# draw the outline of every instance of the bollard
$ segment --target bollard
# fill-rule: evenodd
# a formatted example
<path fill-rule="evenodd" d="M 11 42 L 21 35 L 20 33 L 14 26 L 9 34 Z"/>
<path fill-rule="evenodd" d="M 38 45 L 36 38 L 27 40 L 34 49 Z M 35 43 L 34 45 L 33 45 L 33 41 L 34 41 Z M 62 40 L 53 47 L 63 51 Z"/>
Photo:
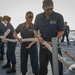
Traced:
<path fill-rule="evenodd" d="M 58 42 L 56 38 L 54 36 L 52 39 L 52 53 L 53 65 L 53 71 L 54 75 L 59 75 L 59 71 L 58 62 L 58 49 L 57 42 Z"/>

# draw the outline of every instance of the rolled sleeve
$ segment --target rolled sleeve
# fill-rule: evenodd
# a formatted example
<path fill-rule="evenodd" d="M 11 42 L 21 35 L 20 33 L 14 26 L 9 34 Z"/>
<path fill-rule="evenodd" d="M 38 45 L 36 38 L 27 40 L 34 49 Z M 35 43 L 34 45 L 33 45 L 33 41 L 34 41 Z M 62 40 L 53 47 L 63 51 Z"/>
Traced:
<path fill-rule="evenodd" d="M 18 25 L 16 29 L 15 28 L 15 32 L 19 33 L 21 29 L 21 25 Z"/>

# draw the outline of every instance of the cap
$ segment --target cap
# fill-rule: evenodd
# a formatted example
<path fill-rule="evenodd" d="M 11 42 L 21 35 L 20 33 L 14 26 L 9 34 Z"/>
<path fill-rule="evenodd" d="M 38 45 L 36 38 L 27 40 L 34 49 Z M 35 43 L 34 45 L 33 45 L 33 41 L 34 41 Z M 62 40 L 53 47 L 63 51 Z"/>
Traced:
<path fill-rule="evenodd" d="M 26 14 L 26 18 L 31 17 L 33 17 L 33 13 L 30 11 L 29 10 Z"/>
<path fill-rule="evenodd" d="M 52 0 L 44 0 L 43 3 L 43 9 L 46 10 L 50 8 L 53 8 L 54 7 L 53 2 Z"/>
<path fill-rule="evenodd" d="M 10 17 L 6 15 L 7 16 L 3 16 L 2 20 L 5 21 L 3 20 L 7 20 L 9 23 L 11 19 L 11 17 Z"/>

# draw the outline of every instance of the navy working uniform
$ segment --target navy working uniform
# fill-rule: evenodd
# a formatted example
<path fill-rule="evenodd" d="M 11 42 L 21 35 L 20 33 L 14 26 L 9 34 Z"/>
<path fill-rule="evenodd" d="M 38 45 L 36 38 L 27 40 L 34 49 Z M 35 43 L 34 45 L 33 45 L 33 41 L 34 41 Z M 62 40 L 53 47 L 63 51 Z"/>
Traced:
<path fill-rule="evenodd" d="M 8 40 L 7 45 L 7 60 L 12 61 L 10 62 L 15 64 L 16 62 L 15 52 L 16 42 L 9 42 Z M 16 39 L 13 37 L 14 29 L 13 27 L 9 22 L 6 27 L 6 30 L 10 29 L 11 31 L 6 38 L 12 39 Z"/>
<path fill-rule="evenodd" d="M 60 14 L 53 11 L 49 18 L 47 19 L 44 12 L 42 13 L 37 15 L 35 21 L 35 30 L 39 31 L 37 30 L 39 30 L 42 38 L 46 41 L 52 42 L 51 41 L 52 37 L 56 37 L 59 31 L 63 31 L 64 29 L 64 23 L 62 15 L 60 15 Z M 50 51 L 48 50 L 46 49 L 48 48 L 43 48 L 42 44 L 40 47 L 40 66 L 39 75 L 47 75 L 47 67 L 49 59 L 52 67 L 53 70 L 52 58 L 52 55 Z M 59 75 L 63 75 L 63 70 L 62 72 L 63 68 L 62 64 L 59 60 Z M 62 55 L 61 52 L 60 48 L 58 48 L 58 52 L 61 56 Z"/>
<path fill-rule="evenodd" d="M 0 38 L 0 60 L 1 60 L 5 59 L 3 58 L 4 52 L 4 44 Z M 5 26 L 0 20 L 0 36 L 3 36 L 5 31 Z"/>
<path fill-rule="evenodd" d="M 70 46 L 69 39 L 69 35 L 70 29 L 68 25 L 66 24 L 64 27 L 64 34 L 63 34 L 61 42 L 64 42 L 65 35 L 66 37 L 68 46 L 69 44 Z M 64 24 L 67 23 L 66 21 Z"/>
<path fill-rule="evenodd" d="M 17 71 L 15 70 L 16 58 L 15 54 L 16 42 L 11 42 L 7 41 L 7 53 L 6 51 L 7 59 L 7 63 L 3 66 L 1 67 L 3 68 L 7 68 L 8 67 L 9 69 L 12 63 L 12 65 L 11 69 L 10 69 L 6 72 L 9 73 Z M 5 32 L 6 31 L 9 29 L 11 30 L 9 34 L 8 34 L 6 38 L 11 39 L 15 39 L 13 36 L 14 30 L 13 25 L 12 27 L 11 23 L 8 23 L 6 26 Z M 10 63 L 11 63 L 11 64 L 10 65 Z"/>
<path fill-rule="evenodd" d="M 30 63 L 31 61 L 32 70 L 34 74 L 38 74 L 38 59 L 37 50 L 37 46 L 35 42 L 31 47 L 27 49 L 26 47 L 31 43 L 29 42 L 22 42 L 21 47 L 21 53 L 20 51 L 21 55 L 21 72 L 26 74 L 27 70 L 27 64 L 28 58 L 28 54 L 30 54 L 30 61 L 31 59 Z M 29 25 L 28 29 L 27 27 L 26 29 L 26 25 L 27 24 L 23 23 L 21 24 L 16 28 L 15 32 L 19 33 L 20 31 L 21 36 L 23 39 L 28 38 L 33 38 L 34 36 L 33 32 L 34 26 L 33 24 Z"/>

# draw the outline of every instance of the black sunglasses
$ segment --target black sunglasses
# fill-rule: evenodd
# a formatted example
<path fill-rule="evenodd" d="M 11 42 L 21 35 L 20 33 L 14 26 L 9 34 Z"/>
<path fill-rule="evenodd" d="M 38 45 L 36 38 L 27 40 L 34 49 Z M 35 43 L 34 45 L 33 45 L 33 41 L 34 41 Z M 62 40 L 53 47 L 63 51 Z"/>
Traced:
<path fill-rule="evenodd" d="M 33 18 L 33 16 L 29 16 L 26 18 Z"/>
<path fill-rule="evenodd" d="M 47 11 L 51 10 L 52 12 L 53 8 L 50 8 L 45 11 Z"/>

